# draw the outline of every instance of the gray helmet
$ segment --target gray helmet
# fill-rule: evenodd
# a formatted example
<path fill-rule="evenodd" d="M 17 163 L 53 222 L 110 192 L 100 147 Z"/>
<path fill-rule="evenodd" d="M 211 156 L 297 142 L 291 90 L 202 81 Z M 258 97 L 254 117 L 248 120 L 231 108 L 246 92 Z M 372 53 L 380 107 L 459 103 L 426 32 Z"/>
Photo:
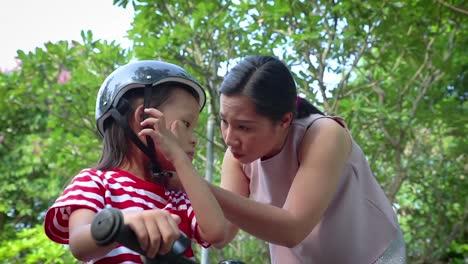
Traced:
<path fill-rule="evenodd" d="M 175 82 L 180 83 L 192 88 L 199 96 L 199 100 L 200 112 L 203 108 L 206 100 L 206 95 L 204 90 L 200 84 L 188 73 L 182 68 L 176 65 L 162 61 L 150 60 L 144 60 L 127 64 L 118 68 L 107 77 L 101 86 L 99 90 L 96 102 L 96 108 L 95 117 L 98 131 L 102 136 L 104 133 L 104 122 L 110 115 L 110 110 L 116 108 L 122 96 L 131 89 L 144 88 L 150 85 L 154 87 L 160 84 L 168 82 Z"/>

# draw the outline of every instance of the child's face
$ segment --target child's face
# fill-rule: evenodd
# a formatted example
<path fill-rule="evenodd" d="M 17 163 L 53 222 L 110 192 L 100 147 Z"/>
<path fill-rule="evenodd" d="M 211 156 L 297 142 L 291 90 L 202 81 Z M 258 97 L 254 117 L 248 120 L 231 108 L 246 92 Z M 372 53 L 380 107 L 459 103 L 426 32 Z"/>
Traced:
<path fill-rule="evenodd" d="M 160 146 L 156 146 L 156 157 L 160 166 L 163 171 L 176 171 L 170 160 L 175 157 L 171 154 L 180 155 L 180 149 L 191 159 L 193 159 L 195 146 L 197 142 L 194 132 L 199 116 L 199 104 L 195 97 L 188 92 L 181 88 L 176 87 L 172 87 L 169 96 L 165 102 L 160 105 L 155 109 L 147 109 L 149 116 L 142 122 L 135 122 L 134 130 L 138 131 L 145 127 L 155 126 L 154 129 L 159 129 L 160 134 L 146 129 L 147 133 L 151 133 L 153 137 L 158 137 Z M 135 114 L 142 116 L 143 106 L 143 100 L 136 103 L 138 105 Z M 157 122 L 158 117 L 162 113 L 164 116 L 165 124 L 165 131 Z M 143 138 L 144 142 L 147 139 Z"/>
<path fill-rule="evenodd" d="M 191 159 L 194 157 L 194 149 L 197 142 L 194 131 L 199 117 L 199 104 L 195 97 L 188 92 L 180 88 L 175 88 L 166 102 L 163 103 L 159 108 L 160 111 L 164 113 L 166 124 L 166 128 L 170 129 L 172 123 L 177 120 L 181 121 L 184 125 L 178 136 L 179 144 Z"/>

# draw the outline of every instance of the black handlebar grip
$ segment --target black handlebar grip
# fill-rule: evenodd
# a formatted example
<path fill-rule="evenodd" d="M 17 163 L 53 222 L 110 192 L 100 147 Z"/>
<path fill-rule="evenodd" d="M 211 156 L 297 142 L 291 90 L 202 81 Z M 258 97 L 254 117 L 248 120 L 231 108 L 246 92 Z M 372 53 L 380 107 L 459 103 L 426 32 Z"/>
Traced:
<path fill-rule="evenodd" d="M 113 208 L 106 208 L 108 209 L 101 210 L 95 217 L 91 225 L 91 234 L 93 238 L 99 246 L 107 246 L 115 242 L 120 232 L 120 230 L 123 225 L 123 215 L 121 211 L 117 209 Z"/>
<path fill-rule="evenodd" d="M 100 211 L 95 217 L 91 225 L 91 234 L 93 238 L 99 246 L 106 246 L 112 244 L 113 242 L 117 242 L 134 251 L 137 252 L 143 256 L 145 256 L 145 252 L 141 249 L 136 235 L 132 229 L 123 223 L 123 214 L 119 209 L 113 208 L 107 208 Z M 174 243 L 170 251 L 164 255 L 159 255 L 152 259 L 146 257 L 145 263 L 196 263 L 188 259 L 182 257 L 186 250 L 190 247 L 191 243 L 190 239 L 181 233 L 179 238 Z"/>

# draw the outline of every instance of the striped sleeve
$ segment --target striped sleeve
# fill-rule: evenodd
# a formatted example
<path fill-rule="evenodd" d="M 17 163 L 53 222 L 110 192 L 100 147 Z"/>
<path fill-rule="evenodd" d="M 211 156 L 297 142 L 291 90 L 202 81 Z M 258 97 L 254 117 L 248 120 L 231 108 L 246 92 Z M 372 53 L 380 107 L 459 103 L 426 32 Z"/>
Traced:
<path fill-rule="evenodd" d="M 105 207 L 104 195 L 105 191 L 103 185 L 102 179 L 97 174 L 95 170 L 85 169 L 75 176 L 70 184 L 47 211 L 45 218 L 44 226 L 46 235 L 52 240 L 58 243 L 65 244 L 69 244 L 69 217 L 74 210 L 81 209 L 88 209 L 97 212 Z"/>
<path fill-rule="evenodd" d="M 192 207 L 190 201 L 184 195 L 186 204 L 187 205 L 186 209 L 186 213 L 190 224 L 190 231 L 193 235 L 193 239 L 199 244 L 205 248 L 209 248 L 211 245 L 210 243 L 203 241 L 198 231 L 198 223 L 196 217 L 195 212 Z"/>
<path fill-rule="evenodd" d="M 203 241 L 198 231 L 198 225 L 192 205 L 185 192 L 172 190 L 167 192 L 169 198 L 169 202 L 166 206 L 165 209 L 172 213 L 179 215 L 181 218 L 181 222 L 179 225 L 179 229 L 191 239 L 196 241 L 197 243 L 206 248 L 210 247 L 212 244 Z"/>

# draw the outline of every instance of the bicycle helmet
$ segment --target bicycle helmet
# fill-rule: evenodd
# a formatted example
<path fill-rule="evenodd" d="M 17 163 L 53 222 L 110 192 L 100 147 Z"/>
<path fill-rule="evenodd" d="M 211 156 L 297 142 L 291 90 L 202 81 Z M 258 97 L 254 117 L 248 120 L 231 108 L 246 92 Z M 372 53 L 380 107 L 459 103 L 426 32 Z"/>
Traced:
<path fill-rule="evenodd" d="M 140 150 L 148 156 L 151 162 L 150 167 L 151 172 L 154 179 L 163 185 L 167 185 L 167 180 L 173 173 L 162 171 L 154 150 L 154 143 L 150 137 L 146 137 L 147 145 L 142 142 L 129 126 L 128 121 L 123 117 L 130 108 L 127 100 L 123 98 L 124 94 L 133 89 L 144 89 L 144 104 L 145 108 L 149 107 L 152 89 L 157 89 L 160 84 L 171 82 L 172 83 L 178 83 L 191 88 L 198 94 L 199 104 L 199 110 L 202 110 L 206 101 L 206 95 L 204 90 L 200 84 L 189 74 L 182 68 L 176 65 L 162 61 L 150 60 L 144 60 L 127 64 L 118 68 L 109 75 L 104 81 L 100 88 L 97 96 L 95 117 L 97 128 L 101 136 L 104 136 L 104 123 L 109 118 L 114 119 L 117 124 L 123 128 L 126 134 Z"/>
<path fill-rule="evenodd" d="M 110 110 L 117 107 L 120 100 L 125 93 L 132 89 L 144 88 L 149 86 L 154 87 L 160 84 L 168 82 L 177 82 L 188 86 L 194 89 L 199 96 L 200 112 L 203 108 L 206 101 L 206 95 L 204 90 L 200 84 L 188 73 L 182 68 L 176 65 L 162 61 L 150 60 L 144 60 L 127 64 L 118 68 L 107 77 L 100 88 L 97 96 L 95 117 L 98 130 L 102 137 L 104 133 L 104 122 L 110 115 Z"/>

